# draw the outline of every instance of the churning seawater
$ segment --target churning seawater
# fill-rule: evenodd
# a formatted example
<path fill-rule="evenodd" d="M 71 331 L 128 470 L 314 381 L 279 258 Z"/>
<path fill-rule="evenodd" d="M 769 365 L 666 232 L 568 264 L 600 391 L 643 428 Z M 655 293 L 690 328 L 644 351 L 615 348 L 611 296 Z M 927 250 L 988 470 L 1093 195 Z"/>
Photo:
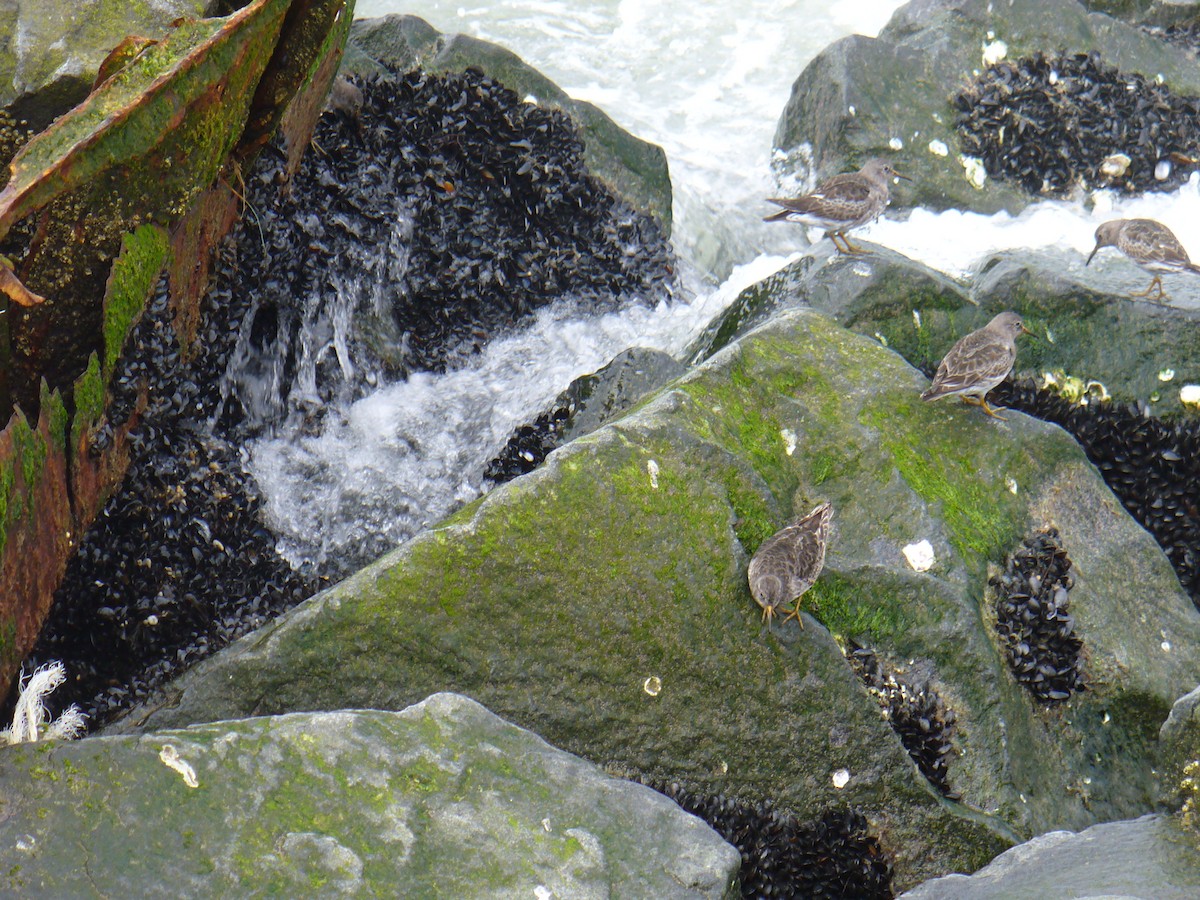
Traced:
<path fill-rule="evenodd" d="M 575 377 L 598 369 L 623 348 L 640 345 L 678 353 L 738 292 L 808 250 L 802 229 L 763 224 L 764 198 L 777 192 L 770 170 L 772 136 L 796 76 L 826 45 L 851 32 L 875 35 L 900 4 L 889 0 L 751 0 L 736 4 L 666 0 L 504 0 L 470 3 L 423 0 L 359 0 L 358 17 L 403 13 L 418 14 L 442 32 L 462 32 L 507 46 L 576 98 L 592 101 L 629 132 L 662 146 L 668 154 L 674 193 L 674 244 L 686 272 L 684 290 L 673 302 L 597 316 L 575 312 L 569 298 L 542 311 L 527 329 L 494 342 L 472 363 L 443 375 L 420 375 L 386 386 L 330 415 L 317 435 L 276 433 L 250 446 L 251 467 L 264 492 L 281 551 L 296 565 L 357 556 L 356 548 L 398 544 L 483 491 L 482 469 L 514 427 L 533 418 Z M 1097 222 L 1119 215 L 1146 215 L 1167 222 L 1187 246 L 1200 247 L 1200 186 L 1195 178 L 1177 193 L 1125 200 L 1100 193 L 1083 202 L 1039 201 L 1018 217 L 915 210 L 902 217 L 882 220 L 859 234 L 955 276 L 966 274 L 982 256 L 999 249 L 1065 247 L 1087 255 Z"/>

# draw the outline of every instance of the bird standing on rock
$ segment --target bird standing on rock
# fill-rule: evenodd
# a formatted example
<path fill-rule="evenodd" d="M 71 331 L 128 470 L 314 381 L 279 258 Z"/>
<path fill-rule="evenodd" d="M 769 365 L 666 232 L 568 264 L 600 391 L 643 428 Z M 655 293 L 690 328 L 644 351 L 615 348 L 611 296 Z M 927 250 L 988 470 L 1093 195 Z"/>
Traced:
<path fill-rule="evenodd" d="M 1095 233 L 1096 244 L 1084 266 L 1088 265 L 1102 247 L 1113 246 L 1143 268 L 1155 274 L 1150 286 L 1144 292 L 1132 293 L 1133 297 L 1148 297 L 1156 287 L 1158 292 L 1154 299 L 1160 302 L 1167 296 L 1163 290 L 1160 273 L 1167 273 L 1188 271 L 1200 274 L 1200 267 L 1192 263 L 1185 249 L 1168 227 L 1152 219 L 1117 219 L 1100 224 Z"/>
<path fill-rule="evenodd" d="M 924 400 L 935 400 L 945 396 L 960 395 L 966 402 L 981 406 L 985 413 L 995 418 L 1005 419 L 986 404 L 986 395 L 1006 378 L 1014 366 L 1016 355 L 1015 339 L 1020 334 L 1032 334 L 1023 324 L 1019 315 L 1009 310 L 996 316 L 984 327 L 968 334 L 956 342 L 940 363 L 932 384 L 920 397 Z"/>
<path fill-rule="evenodd" d="M 750 562 L 747 575 L 752 595 L 763 609 L 763 621 L 772 621 L 777 609 L 787 603 L 795 602 L 795 606 L 785 618 L 784 623 L 794 617 L 804 627 L 799 617 L 799 599 L 815 582 L 823 566 L 832 516 L 832 508 L 829 502 L 823 502 L 803 518 L 784 528 L 762 543 Z"/>
<path fill-rule="evenodd" d="M 839 174 L 823 182 L 812 192 L 797 198 L 767 198 L 769 202 L 782 206 L 781 210 L 765 218 L 764 221 L 788 221 L 826 229 L 825 236 L 832 240 L 839 251 L 855 254 L 867 252 L 861 248 L 851 244 L 846 235 L 846 231 L 868 224 L 878 218 L 890 202 L 890 186 L 894 178 L 910 179 L 895 171 L 889 162 L 873 157 L 858 172 Z M 838 242 L 839 237 L 845 246 Z"/>

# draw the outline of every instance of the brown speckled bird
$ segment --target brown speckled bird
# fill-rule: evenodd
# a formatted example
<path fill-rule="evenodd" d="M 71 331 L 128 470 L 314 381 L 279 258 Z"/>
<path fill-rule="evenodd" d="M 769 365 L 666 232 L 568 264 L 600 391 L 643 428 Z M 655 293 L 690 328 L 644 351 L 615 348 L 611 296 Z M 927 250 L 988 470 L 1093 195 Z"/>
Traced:
<path fill-rule="evenodd" d="M 875 158 L 868 161 L 858 172 L 839 174 L 821 183 L 813 192 L 797 198 L 768 198 L 768 202 L 780 205 L 783 209 L 765 218 L 764 221 L 786 221 L 824 228 L 838 250 L 856 254 L 867 252 L 850 243 L 846 231 L 869 223 L 877 219 L 890 202 L 890 186 L 894 178 L 910 179 L 896 172 L 887 161 Z M 844 248 L 838 241 L 838 237 L 845 244 Z"/>
<path fill-rule="evenodd" d="M 1095 232 L 1096 244 L 1084 265 L 1088 265 L 1102 247 L 1114 247 L 1140 266 L 1153 273 L 1167 273 L 1187 271 L 1200 274 L 1200 267 L 1192 263 L 1186 251 L 1171 230 L 1159 222 L 1149 219 L 1119 219 L 1102 223 Z M 1157 295 L 1153 299 L 1161 301 L 1167 296 L 1162 288 L 1161 274 L 1156 274 L 1146 291 L 1130 294 L 1135 297 L 1149 297 L 1152 291 L 1157 287 Z"/>
<path fill-rule="evenodd" d="M 783 621 L 794 618 L 804 627 L 799 617 L 800 598 L 815 582 L 823 566 L 832 516 L 832 508 L 829 502 L 823 502 L 801 519 L 787 526 L 763 542 L 749 563 L 747 576 L 752 595 L 763 609 L 763 621 L 772 620 L 778 608 L 793 601 L 795 605 Z"/>
<path fill-rule="evenodd" d="M 924 400 L 935 400 L 945 396 L 958 395 L 965 401 L 982 407 L 985 413 L 995 418 L 1005 419 L 986 404 L 986 394 L 1002 382 L 1013 368 L 1016 356 L 1015 338 L 1020 334 L 1031 334 L 1015 312 L 1002 312 L 982 328 L 968 334 L 956 342 L 940 363 L 932 384 L 920 397 Z"/>

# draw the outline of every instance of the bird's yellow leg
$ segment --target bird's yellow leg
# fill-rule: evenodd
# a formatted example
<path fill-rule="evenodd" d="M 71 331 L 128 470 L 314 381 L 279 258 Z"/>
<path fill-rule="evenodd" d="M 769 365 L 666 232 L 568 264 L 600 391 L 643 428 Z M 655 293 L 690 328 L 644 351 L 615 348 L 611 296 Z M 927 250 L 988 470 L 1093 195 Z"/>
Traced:
<path fill-rule="evenodd" d="M 839 241 L 840 233 L 831 231 L 826 233 L 826 235 L 834 244 L 836 249 L 839 253 L 846 252 L 851 252 L 846 249 L 843 246 Z M 844 236 L 840 237 L 844 240 Z"/>
<path fill-rule="evenodd" d="M 793 619 L 799 624 L 801 630 L 804 630 L 803 620 L 800 617 L 800 602 L 797 601 L 794 608 L 788 612 L 787 616 L 782 620 L 783 624 L 784 624 Z"/>
<path fill-rule="evenodd" d="M 988 416 L 1004 421 L 1007 418 L 1000 415 L 988 405 L 985 398 L 980 398 L 978 404 Z"/>
<path fill-rule="evenodd" d="M 1155 275 L 1149 286 L 1145 291 L 1131 293 L 1130 297 L 1144 297 L 1149 298 L 1151 292 L 1157 288 L 1157 294 L 1153 299 L 1161 302 L 1166 295 L 1162 286 L 1161 276 Z"/>
<path fill-rule="evenodd" d="M 847 252 L 856 255 L 862 255 L 870 252 L 863 248 L 851 243 L 845 232 L 841 232 L 840 235 L 844 243 L 845 243 Z"/>

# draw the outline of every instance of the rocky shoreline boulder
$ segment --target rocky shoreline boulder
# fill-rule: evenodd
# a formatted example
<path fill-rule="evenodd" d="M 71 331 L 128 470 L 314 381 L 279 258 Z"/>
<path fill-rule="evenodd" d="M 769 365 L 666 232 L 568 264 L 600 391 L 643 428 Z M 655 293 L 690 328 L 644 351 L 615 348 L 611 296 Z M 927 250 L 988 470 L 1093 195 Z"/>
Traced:
<path fill-rule="evenodd" d="M 781 309 L 806 305 L 834 317 L 843 326 L 884 343 L 921 370 L 932 372 L 957 337 L 982 326 L 1000 311 L 1015 310 L 1036 336 L 1022 341 L 1015 371 L 1040 378 L 1048 374 L 1077 399 L 1109 397 L 1118 402 L 1140 403 L 1156 414 L 1176 417 L 1185 410 L 1180 389 L 1200 379 L 1200 306 L 1183 291 L 1161 304 L 1129 296 L 1145 279 L 1141 270 L 1123 259 L 1085 269 L 1080 259 L 1052 251 L 1004 251 L 983 259 L 965 284 L 889 250 L 875 246 L 866 256 L 804 257 L 743 292 L 690 348 L 691 358 L 700 360 Z"/>
<path fill-rule="evenodd" d="M 915 0 L 900 8 L 876 39 L 855 34 L 831 45 L 813 60 L 796 80 L 774 137 L 780 176 L 802 182 L 853 169 L 869 156 L 887 156 L 900 172 L 917 178 L 913 184 L 902 183 L 893 190 L 893 205 L 961 209 L 989 213 L 1005 209 L 1015 213 L 1033 198 L 1018 186 L 987 177 L 979 160 L 964 155 L 955 128 L 958 113 L 952 97 L 992 62 L 1035 54 L 1100 52 L 1105 63 L 1165 84 L 1177 94 L 1200 95 L 1200 72 L 1190 51 L 1102 13 L 1091 12 L 1075 0 Z"/>
<path fill-rule="evenodd" d="M 1200 641 L 1200 619 L 1153 540 L 1126 516 L 1072 440 L 1056 428 L 1015 414 L 1001 424 L 970 410 L 921 403 L 924 379 L 878 342 L 849 333 L 821 314 L 788 311 L 720 352 L 635 412 L 553 453 L 542 468 L 507 485 L 189 672 L 114 730 L 174 727 L 223 718 L 357 705 L 399 709 L 433 690 L 459 690 L 571 752 L 656 780 L 680 782 L 704 794 L 770 801 L 806 820 L 846 804 L 862 811 L 895 862 L 897 886 L 906 887 L 939 873 L 974 870 L 1021 836 L 1142 814 L 1155 802 L 1151 750 L 1173 701 L 1200 681 L 1200 664 L 1185 650 Z M 1059 705 L 1039 702 L 1009 672 L 989 581 L 1028 537 L 1053 527 L 1075 567 L 1069 612 L 1085 649 L 1085 690 Z M 833 501 L 836 521 L 825 573 L 806 599 L 805 626 L 765 627 L 745 585 L 745 562 L 763 539 L 819 498 Z M 842 651 L 851 646 L 870 646 L 891 672 L 919 681 L 955 713 L 948 780 L 961 803 L 927 782 Z M 915 569 L 910 547 L 923 541 L 933 559 Z"/>
<path fill-rule="evenodd" d="M 0 883 L 5 894 L 24 897 L 111 896 L 249 896 L 642 897 L 723 900 L 737 896 L 738 852 L 704 824 L 652 789 L 612 777 L 495 716 L 466 697 L 441 693 L 399 712 L 355 710 L 256 718 L 131 737 L 20 745 L 4 749 L 0 819 Z"/>

